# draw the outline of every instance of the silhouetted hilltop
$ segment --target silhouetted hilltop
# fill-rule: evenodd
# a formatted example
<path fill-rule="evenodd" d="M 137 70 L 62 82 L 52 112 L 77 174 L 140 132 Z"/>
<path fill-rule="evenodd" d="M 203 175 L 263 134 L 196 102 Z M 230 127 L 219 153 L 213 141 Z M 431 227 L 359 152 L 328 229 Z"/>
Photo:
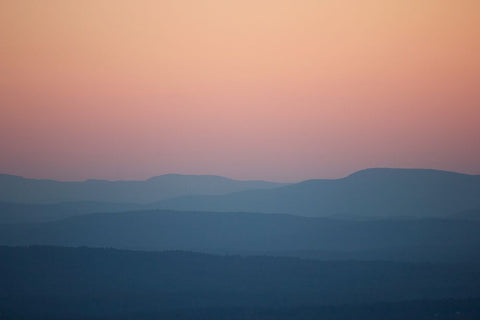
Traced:
<path fill-rule="evenodd" d="M 5 175 L 0 175 L 0 201 L 7 202 L 40 203 L 67 202 L 80 202 L 84 201 L 95 202 L 148 203 L 182 195 L 199 194 L 222 194 L 252 189 L 260 189 L 278 187 L 286 184 L 263 181 L 239 181 L 218 176 L 204 175 L 190 175 L 168 174 L 151 178 L 144 181 L 125 181 L 89 180 L 78 182 L 68 182 L 49 180 L 28 179 L 19 176 Z"/>
<path fill-rule="evenodd" d="M 413 169 L 366 169 L 341 179 L 327 180 L 309 180 L 299 183 L 267 190 L 253 190 L 218 196 L 185 196 L 160 202 L 157 206 L 166 209 L 219 211 L 236 211 L 282 213 L 324 217 L 328 216 L 389 217 L 445 217 L 459 211 L 480 207 L 480 176 L 433 170 Z"/>

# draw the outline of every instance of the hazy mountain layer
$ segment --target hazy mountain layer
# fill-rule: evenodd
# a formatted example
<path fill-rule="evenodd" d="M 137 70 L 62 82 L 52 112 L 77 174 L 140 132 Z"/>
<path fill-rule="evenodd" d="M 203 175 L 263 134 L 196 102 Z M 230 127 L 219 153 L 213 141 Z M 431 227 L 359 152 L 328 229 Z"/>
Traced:
<path fill-rule="evenodd" d="M 0 224 L 5 223 L 29 223 L 59 220 L 73 216 L 98 212 L 113 212 L 137 210 L 141 209 L 143 205 L 124 203 L 83 202 L 67 202 L 48 204 L 30 204 L 6 202 L 0 202 Z"/>
<path fill-rule="evenodd" d="M 9 202 L 38 203 L 69 202 L 85 201 L 123 203 L 145 203 L 158 201 L 169 198 L 183 195 L 200 194 L 221 194 L 252 189 L 260 189 L 278 187 L 286 184 L 261 181 L 244 181 L 234 180 L 218 176 L 198 175 L 185 175 L 169 174 L 156 177 L 143 181 L 120 181 L 90 180 L 79 182 L 67 182 L 48 180 L 27 179 L 22 177 L 9 175 L 0 175 L 0 201 Z"/>
<path fill-rule="evenodd" d="M 160 202 L 157 207 L 168 209 L 218 211 L 235 211 L 281 213 L 286 213 L 310 216 L 369 217 L 444 217 L 460 211 L 468 210 L 480 207 L 480 176 L 432 170 L 408 169 L 367 169 L 338 180 L 311 180 L 278 188 L 267 190 L 255 190 L 240 192 L 219 196 L 187 196 Z"/>
<path fill-rule="evenodd" d="M 279 255 L 326 259 L 399 260 L 412 261 L 480 261 L 480 222 L 460 220 L 436 219 L 397 220 L 391 219 L 382 220 L 360 221 L 320 218 L 312 218 L 281 214 L 223 213 L 158 211 L 139 211 L 84 215 L 47 223 L 7 225 L 0 225 L 0 245 L 29 245 L 34 244 L 72 246 L 110 247 L 128 249 L 161 250 L 189 250 L 205 252 Z"/>

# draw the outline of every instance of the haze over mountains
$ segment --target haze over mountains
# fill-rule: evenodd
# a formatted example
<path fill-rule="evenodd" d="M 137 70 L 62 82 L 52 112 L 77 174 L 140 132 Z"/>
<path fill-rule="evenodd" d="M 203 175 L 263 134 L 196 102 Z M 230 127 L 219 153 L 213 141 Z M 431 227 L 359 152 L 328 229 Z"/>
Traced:
<path fill-rule="evenodd" d="M 157 177 L 144 181 L 114 181 L 90 180 L 83 182 L 63 182 L 47 180 L 35 180 L 5 175 L 0 176 L 0 200 L 6 202 L 49 203 L 70 201 L 79 202 L 103 202 L 107 204 L 81 204 L 83 213 L 148 209 L 167 209 L 197 211 L 227 211 L 242 212 L 285 213 L 305 216 L 351 218 L 400 217 L 414 218 L 425 217 L 446 217 L 461 212 L 480 209 L 480 176 L 433 170 L 413 169 L 367 169 L 355 173 L 344 178 L 331 180 L 317 179 L 288 185 L 262 181 L 239 181 L 216 176 L 200 176 L 166 175 Z M 77 207 L 75 203 L 63 206 L 67 212 L 79 212 L 66 207 Z M 10 210 L 22 210 L 9 204 Z"/>
<path fill-rule="evenodd" d="M 459 319 L 466 320 L 477 319 L 480 312 L 479 266 L 480 262 L 480 176 L 432 170 L 388 169 L 366 169 L 341 179 L 327 180 L 310 180 L 293 184 L 283 184 L 261 181 L 238 181 L 216 176 L 164 175 L 144 181 L 103 181 L 65 182 L 27 179 L 15 176 L 0 175 L 0 258 L 7 263 L 0 264 L 0 318 L 11 319 L 87 319 L 251 319 L 379 319 Z"/>
<path fill-rule="evenodd" d="M 252 189 L 260 189 L 278 187 L 286 184 L 263 181 L 240 181 L 212 175 L 191 175 L 169 174 L 153 177 L 144 181 L 123 181 L 89 180 L 78 182 L 69 182 L 50 180 L 28 179 L 19 176 L 0 174 L 0 201 L 9 202 L 38 203 L 71 202 L 78 202 L 82 201 L 95 202 L 140 203 L 148 203 L 182 195 L 197 194 L 209 195 L 214 194 L 221 194 Z"/>
<path fill-rule="evenodd" d="M 391 219 L 363 221 L 322 218 L 313 218 L 281 214 L 163 211 L 155 210 L 126 212 L 89 214 L 47 223 L 35 223 L 8 225 L 0 225 L 0 245 L 40 245 L 104 247 L 137 250 L 183 250 L 201 252 L 227 254 L 245 254 L 304 257 L 326 260 L 331 259 L 384 260 L 426 262 L 448 261 L 480 262 L 480 221 L 445 219 L 429 219 L 401 220 Z"/>
<path fill-rule="evenodd" d="M 42 204 L 17 203 L 13 202 L 0 202 L 0 224 L 3 223 L 9 224 L 14 223 L 30 223 L 51 221 L 64 219 L 73 216 L 97 212 L 118 212 L 132 210 L 138 210 L 144 207 L 140 204 L 96 202 L 90 202 L 85 201 L 81 202 L 66 202 Z"/>
<path fill-rule="evenodd" d="M 0 203 L 0 245 L 52 245 L 109 247 L 140 250 L 188 250 L 217 253 L 282 255 L 320 259 L 338 259 L 427 261 L 480 260 L 480 225 L 476 218 L 480 202 L 480 176 L 432 170 L 384 169 L 367 169 L 337 180 L 310 180 L 286 186 L 262 181 L 237 181 L 215 176 L 194 176 L 166 175 L 144 181 L 110 182 L 106 181 L 64 182 L 31 180 L 15 177 L 3 177 L 3 188 L 11 192 L 2 194 L 3 199 L 9 200 L 22 190 L 26 190 L 30 200 L 44 201 L 56 199 L 97 200 L 105 201 L 117 199 L 117 202 L 69 202 L 30 204 L 8 202 Z M 184 193 L 193 193 L 188 196 L 173 197 L 159 202 L 143 203 L 123 202 L 127 200 L 161 199 Z M 134 195 L 122 197 L 123 193 L 134 192 L 149 190 L 148 196 Z M 244 191 L 224 193 L 228 190 L 243 190 L 252 188 Z M 213 192 L 225 194 L 204 195 Z M 80 195 L 73 197 L 79 189 Z"/>
<path fill-rule="evenodd" d="M 432 170 L 410 169 L 366 169 L 341 179 L 329 180 L 310 180 L 275 189 L 246 191 L 219 196 L 187 196 L 175 199 L 166 200 L 158 204 L 160 208 L 184 210 L 232 211 L 283 213 L 311 216 L 382 217 L 441 217 L 465 210 L 469 210 L 480 207 L 480 176 Z"/>

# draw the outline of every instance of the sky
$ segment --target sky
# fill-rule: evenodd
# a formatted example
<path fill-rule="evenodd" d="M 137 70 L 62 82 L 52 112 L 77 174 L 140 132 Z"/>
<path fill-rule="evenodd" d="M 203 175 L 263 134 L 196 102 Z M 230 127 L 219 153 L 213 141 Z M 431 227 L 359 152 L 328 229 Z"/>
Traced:
<path fill-rule="evenodd" d="M 480 1 L 476 0 L 169 0 L 110 0 L 0 0 L 0 172 L 31 177 L 63 180 L 104 179 L 143 179 L 164 173 L 217 174 L 239 179 L 262 179 L 278 181 L 297 181 L 313 178 L 337 178 L 368 167 L 430 168 L 480 174 Z"/>

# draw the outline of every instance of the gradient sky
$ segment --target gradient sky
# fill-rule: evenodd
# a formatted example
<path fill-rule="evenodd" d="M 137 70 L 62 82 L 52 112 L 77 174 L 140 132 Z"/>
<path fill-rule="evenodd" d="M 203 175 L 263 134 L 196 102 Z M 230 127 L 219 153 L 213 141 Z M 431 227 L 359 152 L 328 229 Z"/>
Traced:
<path fill-rule="evenodd" d="M 243 179 L 267 179 L 281 181 L 296 181 L 308 178 L 339 177 L 366 167 L 416 167 L 480 173 L 480 1 L 476 0 L 314 0 L 194 0 L 146 1 L 58 0 L 52 1 L 0 0 L 0 172 L 39 178 L 74 180 L 90 178 L 123 179 L 141 179 L 164 173 L 216 174 Z"/>

